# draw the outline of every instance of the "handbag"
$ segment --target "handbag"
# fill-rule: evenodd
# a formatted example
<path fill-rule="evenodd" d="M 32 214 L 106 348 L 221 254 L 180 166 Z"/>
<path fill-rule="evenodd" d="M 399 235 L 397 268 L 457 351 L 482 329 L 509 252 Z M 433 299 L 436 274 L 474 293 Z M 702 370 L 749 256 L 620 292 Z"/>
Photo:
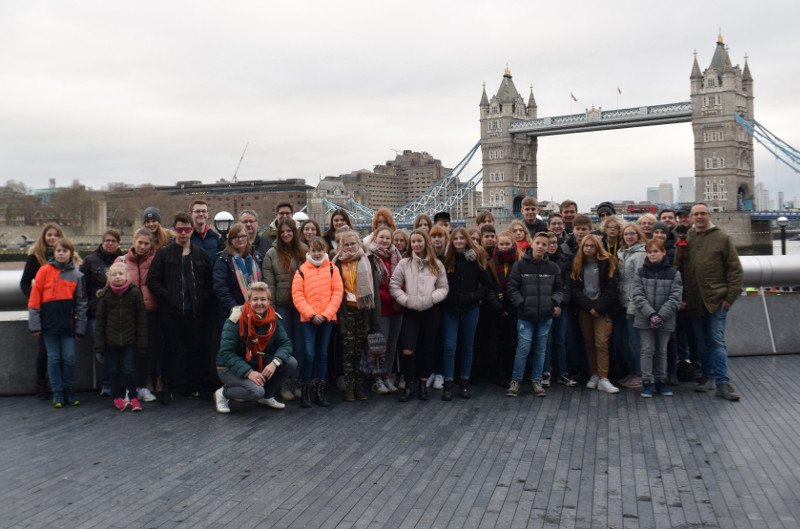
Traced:
<path fill-rule="evenodd" d="M 368 334 L 366 346 L 361 356 L 360 365 L 360 369 L 365 376 L 372 377 L 381 376 L 386 374 L 385 356 L 387 345 L 386 339 L 382 333 L 377 332 Z"/>

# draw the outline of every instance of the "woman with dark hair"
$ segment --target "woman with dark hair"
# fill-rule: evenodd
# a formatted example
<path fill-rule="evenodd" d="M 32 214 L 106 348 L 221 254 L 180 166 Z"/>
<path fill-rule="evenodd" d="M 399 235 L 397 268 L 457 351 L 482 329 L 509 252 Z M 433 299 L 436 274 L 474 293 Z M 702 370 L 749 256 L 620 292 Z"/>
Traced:
<path fill-rule="evenodd" d="M 254 282 L 250 286 L 246 302 L 240 307 L 235 307 L 223 326 L 219 350 L 216 358 L 217 374 L 223 386 L 215 392 L 214 397 L 217 413 L 230 414 L 229 399 L 240 401 L 256 401 L 261 405 L 275 409 L 282 409 L 286 405 L 274 399 L 274 394 L 298 364 L 292 356 L 292 345 L 283 327 L 277 323 L 275 311 L 270 304 L 270 295 L 267 285 L 262 282 Z"/>
<path fill-rule="evenodd" d="M 300 316 L 293 303 L 292 296 L 292 283 L 295 273 L 305 260 L 307 249 L 306 245 L 300 242 L 294 220 L 290 218 L 280 218 L 276 224 L 277 239 L 275 243 L 264 258 L 262 268 L 264 282 L 269 286 L 271 302 L 281 319 L 281 323 L 286 330 L 293 346 L 295 358 L 303 359 L 304 342 L 300 322 Z M 290 375 L 290 380 L 281 389 L 281 395 L 284 400 L 293 400 L 301 397 L 301 391 L 297 384 L 299 371 Z"/>
<path fill-rule="evenodd" d="M 244 303 L 250 284 L 261 281 L 261 274 L 262 256 L 252 247 L 244 223 L 234 223 L 228 232 L 225 250 L 219 254 L 213 268 L 213 289 L 218 302 L 219 319 L 221 327 L 233 308 Z"/>
<path fill-rule="evenodd" d="M 300 242 L 308 246 L 309 242 L 316 237 L 322 237 L 322 232 L 319 223 L 312 219 L 306 219 L 301 224 L 298 233 Z"/>
<path fill-rule="evenodd" d="M 20 287 L 24 295 L 29 299 L 32 288 L 32 284 L 37 272 L 53 258 L 53 249 L 58 240 L 64 237 L 64 232 L 57 223 L 47 223 L 42 229 L 34 244 L 26 261 L 20 283 Z M 41 400 L 47 400 L 49 397 L 47 389 L 47 378 L 48 374 L 47 353 L 43 337 L 39 335 L 38 344 L 38 349 L 36 361 L 37 385 L 36 396 Z"/>
<path fill-rule="evenodd" d="M 344 226 L 354 229 L 352 222 L 346 210 L 342 209 L 335 209 L 331 214 L 329 227 L 328 228 L 323 235 L 331 253 L 335 252 L 337 250 L 338 244 L 335 237 L 336 231 Z"/>

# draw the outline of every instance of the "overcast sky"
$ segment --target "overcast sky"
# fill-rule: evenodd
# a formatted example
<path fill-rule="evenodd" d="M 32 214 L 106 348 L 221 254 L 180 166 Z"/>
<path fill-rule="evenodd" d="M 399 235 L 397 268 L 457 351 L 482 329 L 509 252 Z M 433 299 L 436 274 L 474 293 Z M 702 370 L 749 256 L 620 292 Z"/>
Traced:
<path fill-rule="evenodd" d="M 796 36 L 800 2 L 691 1 L 653 2 L 408 1 L 401 2 L 127 1 L 68 1 L 4 0 L 0 6 L 0 180 L 19 179 L 32 188 L 46 187 L 49 177 L 66 186 L 76 179 L 98 190 L 110 182 L 169 184 L 190 178 L 208 183 L 232 176 L 247 141 L 250 145 L 238 173 L 239 180 L 301 178 L 315 186 L 320 177 L 371 167 L 394 157 L 393 149 L 425 150 L 453 167 L 479 139 L 479 102 L 484 81 L 489 98 L 497 91 L 507 62 L 517 88 L 526 98 L 532 84 L 540 117 L 581 112 L 592 105 L 608 109 L 687 101 L 694 50 L 703 70 L 710 62 L 720 26 L 733 63 L 743 67 L 746 53 L 754 80 L 756 119 L 791 145 L 800 148 L 800 61 L 800 40 Z M 539 143 L 539 199 L 577 199 L 582 211 L 604 199 L 645 200 L 647 188 L 668 179 L 677 189 L 678 177 L 693 176 L 693 142 L 690 123 L 542 138 Z M 782 189 L 788 199 L 800 194 L 799 177 L 757 146 L 755 177 L 771 190 Z"/>

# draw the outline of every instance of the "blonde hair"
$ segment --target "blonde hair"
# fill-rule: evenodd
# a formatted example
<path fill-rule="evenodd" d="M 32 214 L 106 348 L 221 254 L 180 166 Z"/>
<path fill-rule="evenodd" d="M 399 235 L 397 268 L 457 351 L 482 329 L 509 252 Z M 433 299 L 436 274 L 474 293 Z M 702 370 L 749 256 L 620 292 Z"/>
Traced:
<path fill-rule="evenodd" d="M 268 299 L 272 298 L 269 288 L 265 282 L 261 281 L 257 281 L 250 284 L 248 291 L 247 298 L 249 300 L 254 292 L 257 291 L 262 292 L 266 292 Z"/>
<path fill-rule="evenodd" d="M 121 269 L 124 271 L 126 279 L 127 278 L 129 278 L 129 274 L 127 268 L 123 262 L 115 262 L 107 269 L 106 273 L 106 277 L 109 278 L 112 272 L 112 270 L 117 269 Z"/>

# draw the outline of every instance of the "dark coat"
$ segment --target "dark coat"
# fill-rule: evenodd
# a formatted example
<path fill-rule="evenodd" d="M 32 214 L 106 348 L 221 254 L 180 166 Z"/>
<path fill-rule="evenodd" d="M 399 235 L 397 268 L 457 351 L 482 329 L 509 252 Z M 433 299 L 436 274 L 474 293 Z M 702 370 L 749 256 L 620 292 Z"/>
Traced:
<path fill-rule="evenodd" d="M 35 278 L 36 274 L 42 266 L 34 254 L 28 255 L 20 282 L 20 287 L 26 298 L 29 298 L 31 293 L 32 283 Z M 49 260 L 53 258 L 53 249 L 49 246 L 46 250 L 46 258 Z"/>
<path fill-rule="evenodd" d="M 83 273 L 85 281 L 88 303 L 88 318 L 91 319 L 95 317 L 96 310 L 98 302 L 98 293 L 107 283 L 106 271 L 122 253 L 119 249 L 114 254 L 109 254 L 104 251 L 101 244 L 94 252 L 85 258 L 79 269 Z"/>
<path fill-rule="evenodd" d="M 518 319 L 536 323 L 542 322 L 552 318 L 554 309 L 564 304 L 567 299 L 567 289 L 561 278 L 561 271 L 556 263 L 550 261 L 546 254 L 541 260 L 535 260 L 529 247 L 522 258 L 515 263 L 508 280 L 507 291 L 510 302 L 516 307 Z"/>
<path fill-rule="evenodd" d="M 167 313 L 179 315 L 184 313 L 183 262 L 182 252 L 183 248 L 173 241 L 158 250 L 151 264 L 146 283 L 151 292 L 157 299 L 161 310 Z M 198 246 L 190 245 L 190 265 L 188 271 L 188 286 L 192 312 L 194 317 L 200 317 L 212 295 L 212 268 L 211 263 L 206 252 Z"/>
<path fill-rule="evenodd" d="M 122 295 L 117 295 L 107 286 L 102 289 L 98 295 L 94 344 L 95 353 L 104 353 L 106 347 L 123 347 L 132 346 L 140 353 L 146 353 L 148 340 L 147 329 L 147 316 L 142 293 L 139 288 L 132 284 Z"/>
<path fill-rule="evenodd" d="M 227 252 L 221 252 L 213 266 L 213 274 L 212 283 L 220 314 L 220 320 L 224 321 L 231 312 L 232 308 L 238 305 L 243 305 L 245 300 L 235 276 L 232 258 Z M 254 256 L 259 272 L 261 270 L 262 260 L 260 254 L 256 253 Z"/>
<path fill-rule="evenodd" d="M 581 272 L 581 277 L 577 280 L 570 278 L 570 295 L 573 305 L 578 309 L 588 313 L 593 308 L 600 314 L 606 316 L 614 316 L 623 310 L 619 300 L 618 289 L 618 274 L 616 273 L 611 277 L 608 276 L 609 264 L 609 260 L 597 260 L 598 264 L 600 295 L 593 303 L 583 292 L 583 272 Z"/>
<path fill-rule="evenodd" d="M 210 262 L 214 262 L 219 251 L 222 249 L 223 243 L 219 234 L 209 227 L 204 236 L 201 236 L 197 230 L 193 229 L 190 240 L 192 245 L 200 247 L 206 252 Z"/>
<path fill-rule="evenodd" d="M 454 271 L 447 273 L 449 288 L 448 295 L 444 302 L 444 307 L 450 310 L 461 312 L 465 312 L 478 306 L 484 301 L 490 298 L 496 299 L 496 296 L 491 296 L 490 287 L 492 283 L 488 270 L 479 268 L 475 252 L 469 249 L 463 253 L 457 252 L 454 257 Z M 503 310 L 498 300 L 497 310 Z"/>

